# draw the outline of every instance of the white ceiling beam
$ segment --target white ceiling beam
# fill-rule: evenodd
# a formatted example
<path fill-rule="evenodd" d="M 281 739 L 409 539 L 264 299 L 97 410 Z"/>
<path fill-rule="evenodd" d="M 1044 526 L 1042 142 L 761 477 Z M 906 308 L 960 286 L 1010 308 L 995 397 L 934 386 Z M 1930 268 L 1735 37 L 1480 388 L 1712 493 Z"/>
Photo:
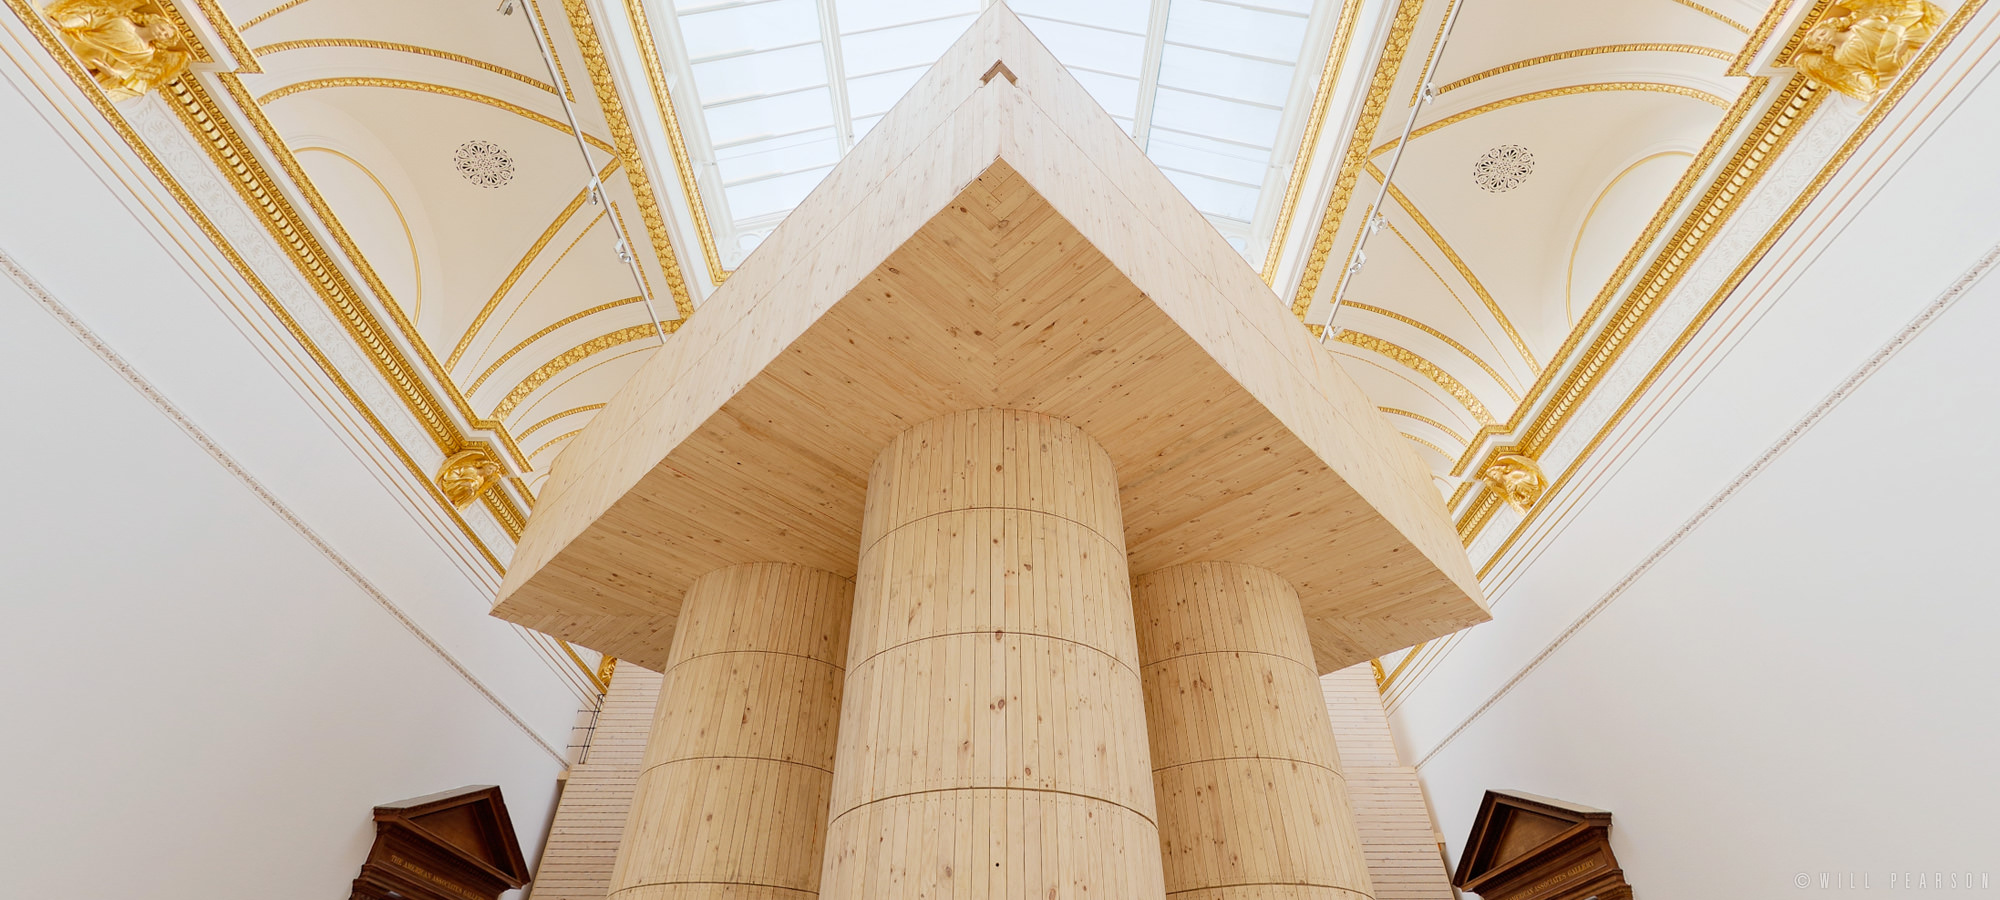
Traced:
<path fill-rule="evenodd" d="M 847 81 L 834 0 L 816 0 L 823 52 L 827 71 L 829 95 L 832 103 L 838 152 L 843 159 L 854 144 L 853 126 L 847 91 Z"/>
<path fill-rule="evenodd" d="M 1152 115 L 1157 93 L 1165 43 L 1170 0 L 1152 0 L 1140 72 L 1140 79 L 1134 116 L 1133 137 L 1143 151 L 1148 145 Z"/>

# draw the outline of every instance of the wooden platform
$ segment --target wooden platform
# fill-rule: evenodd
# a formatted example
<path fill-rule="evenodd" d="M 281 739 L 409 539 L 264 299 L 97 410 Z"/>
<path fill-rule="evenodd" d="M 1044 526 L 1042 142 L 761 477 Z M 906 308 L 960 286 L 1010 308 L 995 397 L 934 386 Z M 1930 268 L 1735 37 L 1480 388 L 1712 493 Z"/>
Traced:
<path fill-rule="evenodd" d="M 1299 590 L 1322 673 L 1487 619 L 1474 576 L 1425 468 L 1329 354 L 1320 349 L 1261 280 L 1011 13 L 994 7 L 633 378 L 558 459 L 502 588 L 496 615 L 653 668 L 665 663 L 679 598 L 698 575 L 731 564 L 776 560 L 854 574 L 869 463 L 904 428 L 947 413 L 981 407 L 1026 409 L 1066 419 L 1103 445 L 1116 464 L 1133 576 L 1191 560 L 1230 560 L 1280 572 Z"/>

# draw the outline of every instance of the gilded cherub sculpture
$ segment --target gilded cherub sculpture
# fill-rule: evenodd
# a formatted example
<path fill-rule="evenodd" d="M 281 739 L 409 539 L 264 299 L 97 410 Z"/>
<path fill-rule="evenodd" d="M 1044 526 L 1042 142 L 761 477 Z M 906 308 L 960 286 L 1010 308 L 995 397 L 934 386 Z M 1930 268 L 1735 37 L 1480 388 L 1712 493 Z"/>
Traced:
<path fill-rule="evenodd" d="M 1902 70 L 1944 21 L 1944 10 L 1928 0 L 1840 0 L 1808 31 L 1794 62 L 1799 70 L 1813 80 L 1840 93 L 1864 101 L 1870 100 Z"/>
<path fill-rule="evenodd" d="M 482 494 L 498 485 L 504 476 L 504 468 L 483 449 L 473 448 L 460 451 L 448 457 L 440 468 L 437 478 L 439 488 L 453 505 L 461 510 L 467 508 Z"/>
<path fill-rule="evenodd" d="M 1480 474 L 1482 479 L 1512 507 L 1524 513 L 1531 509 L 1547 488 L 1547 480 L 1538 464 L 1529 457 L 1513 454 L 1506 454 L 1500 456 Z"/>
<path fill-rule="evenodd" d="M 151 0 L 57 0 L 43 11 L 69 48 L 110 99 L 115 101 L 138 97 L 186 71 L 190 57 L 184 37 L 171 18 Z"/>

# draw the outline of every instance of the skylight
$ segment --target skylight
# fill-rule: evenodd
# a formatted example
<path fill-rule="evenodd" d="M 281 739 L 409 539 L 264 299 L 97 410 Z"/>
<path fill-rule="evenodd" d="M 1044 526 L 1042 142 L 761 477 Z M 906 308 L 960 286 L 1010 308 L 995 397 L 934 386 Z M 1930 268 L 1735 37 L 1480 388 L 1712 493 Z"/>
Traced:
<path fill-rule="evenodd" d="M 700 111 L 703 123 L 688 151 L 708 172 L 705 200 L 726 263 L 733 265 L 796 206 L 943 53 L 988 4 L 980 0 L 679 0 L 674 12 L 694 93 L 679 100 Z M 1309 41 L 1312 0 L 1011 0 L 1009 5 L 1194 204 L 1244 255 L 1259 259 L 1296 152 L 1297 126 L 1286 112 L 1310 104 L 1326 45 Z"/>

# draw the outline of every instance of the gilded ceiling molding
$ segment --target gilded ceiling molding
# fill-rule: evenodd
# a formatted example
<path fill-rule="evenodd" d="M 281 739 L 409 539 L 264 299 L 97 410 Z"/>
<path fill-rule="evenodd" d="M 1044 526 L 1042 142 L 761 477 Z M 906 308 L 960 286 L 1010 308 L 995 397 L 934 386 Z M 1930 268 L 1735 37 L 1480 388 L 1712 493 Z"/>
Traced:
<path fill-rule="evenodd" d="M 1841 0 L 1826 10 L 1807 31 L 1791 64 L 1819 84 L 1861 101 L 1871 101 L 1923 47 L 1944 20 L 1944 10 L 1928 0 Z"/>
<path fill-rule="evenodd" d="M 1673 0 L 1681 5 L 1699 12 L 1716 20 L 1742 33 L 1749 34 L 1752 29 L 1717 11 L 1692 0 Z"/>
<path fill-rule="evenodd" d="M 306 80 L 281 87 L 254 99 L 254 104 L 260 106 L 304 92 L 334 88 L 380 88 L 426 93 L 479 103 L 512 113 L 566 134 L 572 133 L 568 123 L 502 99 L 460 88 L 426 82 L 404 79 L 357 76 L 346 76 Z M 584 138 L 591 146 L 607 153 L 616 153 L 615 147 L 586 132 Z"/>
<path fill-rule="evenodd" d="M 1272 233 L 1261 275 L 1268 286 L 1274 284 L 1277 269 L 1296 208 L 1297 202 L 1331 103 L 1332 95 L 1355 29 L 1362 0 L 1344 0 L 1336 28 L 1300 141 L 1300 146 L 1288 179 L 1287 187 Z"/>
<path fill-rule="evenodd" d="M 536 447 L 530 454 L 531 460 L 552 446 L 581 434 L 583 429 L 577 429 L 557 436 Z"/>
<path fill-rule="evenodd" d="M 1474 363 L 1487 373 L 1511 399 L 1517 401 L 1521 398 L 1504 377 L 1484 360 L 1467 348 L 1447 335 L 1415 319 L 1393 311 L 1348 299 L 1343 307 L 1357 309 L 1385 317 L 1412 327 L 1448 345 Z"/>
<path fill-rule="evenodd" d="M 1531 456 L 1541 454 L 1585 398 L 1602 381 L 1662 300 L 1680 281 L 1691 263 L 1698 258 L 1804 121 L 1827 94 L 1803 74 L 1790 80 L 1704 194 L 1618 309 L 1584 351 L 1563 382 L 1520 433 L 1520 451 Z M 1497 511 L 1501 501 L 1489 491 L 1476 500 L 1459 521 L 1458 528 L 1469 544 Z M 1605 297 L 1601 297 L 1584 321 L 1594 321 Z M 1663 365 L 1678 348 L 1678 344 L 1661 359 Z"/>
<path fill-rule="evenodd" d="M 1742 281 L 1869 136 L 1947 44 L 1965 25 L 1984 0 L 1968 0 L 1946 22 L 1878 102 L 1772 225 L 1715 290 L 1707 302 L 1576 455 L 1576 461 L 1588 459 Z M 1804 101 L 1793 99 L 1799 91 L 1811 91 L 1815 86 L 1803 76 L 1795 76 L 1766 117 L 1766 121 L 1786 118 L 1782 113 L 1803 101 L 1807 112 L 1790 114 L 1793 121 L 1802 121 L 1825 93 L 1809 93 Z M 1483 578 L 1525 531 L 1533 515 L 1524 517 L 1478 572 Z M 1774 159 L 1797 129 L 1775 121 L 1771 127 L 1786 129 L 1772 147 L 1762 150 L 1763 159 Z M 1575 461 L 1552 483 L 1551 492 L 1559 490 L 1577 469 Z M 1739 157 L 1764 145 L 1762 139 L 1739 150 Z M 1470 532 L 1476 536 L 1484 521 Z M 1559 422 L 1551 432 L 1560 430 Z"/>
<path fill-rule="evenodd" d="M 422 289 L 421 262 L 413 233 L 401 208 L 388 188 L 368 167 L 347 154 L 331 148 L 312 146 L 297 148 L 296 153 L 316 152 L 329 154 L 347 162 L 364 174 L 375 186 L 389 204 L 405 237 L 412 264 L 416 296 L 412 302 L 410 316 L 414 318 L 420 317 L 423 298 Z"/>
<path fill-rule="evenodd" d="M 500 423 L 479 419 L 445 367 L 441 366 L 412 320 L 403 311 L 302 166 L 236 75 L 223 74 L 216 76 L 293 185 L 303 197 L 354 268 L 382 304 L 395 328 L 442 390 L 445 398 L 471 428 L 490 431 L 518 465 L 525 465 L 525 457 Z M 385 344 L 400 361 L 404 355 L 381 335 L 349 328 L 358 341 L 369 347 L 368 341 Z M 231 140 L 243 144 L 243 137 L 221 120 Z M 522 520 L 520 513 L 510 507 L 507 519 Z M 455 443 L 466 440 L 452 426 Z M 257 163 L 260 178 L 271 178 Z M 444 448 L 448 453 L 458 448 L 456 444 Z M 289 202 L 279 201 L 289 211 Z"/>
<path fill-rule="evenodd" d="M 248 74 L 263 74 L 255 52 L 248 47 L 238 28 L 216 0 L 193 0 L 202 15 L 219 36 L 236 64 L 235 71 Z"/>
<path fill-rule="evenodd" d="M 247 203 L 262 214 L 267 229 L 289 253 L 296 268 L 311 278 L 329 308 L 430 432 L 439 449 L 448 454 L 462 449 L 468 440 L 442 408 L 437 394 L 427 385 L 319 241 L 303 225 L 304 219 L 280 193 L 274 180 L 205 89 L 190 77 L 173 81 L 162 95 L 190 133 L 200 139 L 219 170 L 229 176 Z M 230 91 L 263 140 L 368 285 L 392 320 L 445 391 L 453 407 L 475 428 L 483 428 L 415 330 L 279 135 L 256 106 L 242 106 L 248 95 L 237 76 L 224 73 L 215 77 Z M 501 523 L 523 523 L 525 518 L 502 493 L 492 501 L 502 509 Z M 519 449 L 501 429 L 487 428 L 519 459 Z M 509 527 L 509 535 L 517 540 L 520 532 Z"/>
<path fill-rule="evenodd" d="M 346 38 L 327 38 L 286 41 L 257 47 L 254 52 L 260 55 L 270 55 L 303 49 L 344 48 L 370 49 L 419 55 L 461 64 L 503 76 L 553 94 L 557 92 L 554 86 L 522 73 L 478 59 L 451 52 L 415 45 L 377 40 Z"/>
<path fill-rule="evenodd" d="M 149 0 L 57 0 L 42 11 L 70 53 L 84 66 L 98 88 L 113 102 L 139 97 L 186 72 L 194 55 L 193 34 L 176 12 Z"/>
<path fill-rule="evenodd" d="M 151 173 L 292 338 L 418 482 L 429 489 L 435 502 L 447 510 L 463 535 L 496 572 L 504 573 L 505 566 L 436 488 L 429 471 L 416 460 L 334 364 L 165 165 L 69 53 L 54 30 L 28 0 L 4 0 L 7 5 L 69 77 L 73 83 Z M 228 178 L 232 170 L 217 163 L 219 172 Z M 311 274 L 294 266 L 303 277 Z M 370 349 L 367 344 L 359 344 L 364 353 Z"/>
<path fill-rule="evenodd" d="M 565 317 L 537 331 L 504 353 L 481 374 L 466 390 L 467 394 L 476 393 L 482 384 L 510 360 L 536 342 L 563 327 L 598 313 L 643 301 L 643 297 L 634 296 L 594 306 Z"/>
<path fill-rule="evenodd" d="M 574 407 L 558 412 L 539 420 L 523 429 L 519 435 L 519 439 L 526 440 L 528 436 L 554 421 L 561 418 L 583 412 L 593 411 L 604 408 L 605 403 L 595 403 Z"/>
<path fill-rule="evenodd" d="M 1749 65 L 1772 37 L 1778 25 L 1784 20 L 1794 4 L 1791 0 L 1773 0 L 1768 9 L 1732 61 L 1726 75 L 1745 77 L 1752 75 Z M 1815 0 L 1814 4 L 1805 17 L 1806 22 L 1816 21 L 1832 0 Z M 1801 36 L 1801 32 L 1791 36 L 1794 41 Z"/>
<path fill-rule="evenodd" d="M 489 351 L 497 340 L 500 332 L 504 332 L 514 317 L 518 315 L 538 288 L 554 273 L 561 263 L 590 233 L 598 223 L 605 220 L 609 214 L 609 208 L 599 211 L 597 215 L 584 225 L 557 256 L 547 266 L 533 284 L 516 299 L 510 312 L 494 330 L 481 352 L 470 361 L 475 363 Z M 477 390 L 478 381 L 465 390 L 468 395 Z"/>
<path fill-rule="evenodd" d="M 1520 104 L 1555 98 L 1605 92 L 1642 92 L 1661 93 L 1693 98 L 1725 110 L 1732 108 L 1731 100 L 1708 92 L 1680 85 L 1655 82 L 1601 82 L 1565 86 L 1526 93 L 1498 100 L 1456 113 L 1415 129 L 1410 136 L 1412 142 L 1437 131 L 1476 117 Z M 1368 152 L 1371 159 L 1389 152 L 1400 143 L 1400 137 L 1392 139 Z"/>
<path fill-rule="evenodd" d="M 1418 71 L 1421 80 L 1413 87 L 1408 104 L 1414 111 L 1422 101 L 1424 85 L 1421 76 L 1425 73 L 1433 73 L 1432 66 L 1438 52 L 1445 40 L 1447 30 L 1452 24 L 1455 11 L 1462 4 L 1464 0 L 1451 0 L 1439 22 L 1438 29 L 1427 51 L 1423 66 Z"/>
<path fill-rule="evenodd" d="M 1348 329 L 1343 329 L 1334 335 L 1334 340 L 1385 356 L 1424 376 L 1441 388 L 1464 408 L 1481 425 L 1498 424 L 1491 413 L 1468 388 L 1436 364 L 1416 353 L 1379 337 Z"/>
<path fill-rule="evenodd" d="M 1438 87 L 1438 93 L 1442 95 L 1485 79 L 1539 65 L 1610 53 L 1649 52 L 1681 53 L 1703 56 L 1727 62 L 1734 59 L 1734 54 L 1724 50 L 1693 44 L 1667 43 L 1624 43 L 1574 49 L 1525 59 L 1488 69 Z"/>
<path fill-rule="evenodd" d="M 1392 235 L 1409 250 L 1413 257 L 1419 261 L 1460 308 L 1479 335 L 1496 352 L 1496 359 L 1504 354 L 1487 330 L 1449 283 L 1427 258 L 1394 223 L 1385 218 L 1384 223 Z M 1510 392 L 1510 396 L 1519 401 L 1519 396 Z"/>
<path fill-rule="evenodd" d="M 1658 159 L 1677 156 L 1692 159 L 1695 154 L 1685 151 L 1673 150 L 1654 153 L 1641 158 L 1619 172 L 1598 194 L 1593 200 L 1577 231 L 1567 265 L 1564 294 L 1566 319 L 1572 328 L 1576 322 L 1571 305 L 1574 275 L 1574 265 L 1581 241 L 1602 202 L 1617 185 L 1633 172 L 1650 162 Z"/>
<path fill-rule="evenodd" d="M 692 299 L 666 227 L 665 221 L 620 99 L 586 0 L 562 0 L 576 42 L 582 55 L 618 155 L 623 162 L 628 182 L 639 208 L 641 218 L 679 316 L 684 319 L 693 313 Z"/>
<path fill-rule="evenodd" d="M 634 341 L 657 337 L 657 331 L 651 322 L 624 328 L 590 339 L 556 356 L 528 375 L 500 401 L 491 414 L 492 419 L 502 420 L 532 393 L 565 369 L 599 352 Z M 664 323 L 671 334 L 676 323 Z"/>
<path fill-rule="evenodd" d="M 1384 675 L 1379 660 L 1375 661 L 1375 670 L 1377 678 L 1378 692 L 1386 695 L 1398 678 L 1409 665 L 1413 659 L 1428 645 L 1433 641 L 1425 641 L 1418 644 L 1405 653 L 1394 669 Z"/>
<path fill-rule="evenodd" d="M 548 59 L 552 63 L 562 87 L 563 96 L 572 103 L 576 103 L 576 98 L 566 74 L 560 55 L 555 49 L 556 45 L 547 26 L 547 19 L 543 14 L 537 0 L 528 0 L 537 27 L 543 39 L 543 46 L 548 48 Z"/>
<path fill-rule="evenodd" d="M 696 176 L 692 160 L 686 146 L 676 111 L 658 54 L 650 22 L 644 9 L 636 0 L 621 0 L 631 22 L 650 85 L 663 121 L 683 192 L 687 200 L 712 284 L 721 285 L 731 273 L 722 264 Z"/>
<path fill-rule="evenodd" d="M 1541 367 L 1523 339 L 1500 306 L 1464 261 L 1401 190 L 1391 183 L 1387 192 L 1392 199 L 1442 253 L 1487 309 L 1533 374 L 1540 375 Z M 1367 165 L 1370 175 L 1379 182 L 1383 180 L 1383 175 L 1372 162 Z"/>
<path fill-rule="evenodd" d="M 1430 449 L 1437 453 L 1439 456 L 1447 460 L 1451 459 L 1453 455 L 1427 439 L 1405 432 L 1399 432 L 1400 436 Z"/>
<path fill-rule="evenodd" d="M 1411 411 L 1389 407 L 1378 407 L 1379 410 L 1385 413 L 1404 417 L 1427 424 L 1444 432 L 1460 442 L 1465 443 L 1467 439 L 1452 428 L 1436 420 Z M 1452 455 L 1447 453 L 1448 458 Z"/>
<path fill-rule="evenodd" d="M 309 1 L 307 0 L 287 0 L 277 6 L 255 16 L 243 23 L 242 28 L 247 30 L 279 14 L 290 10 Z"/>
<path fill-rule="evenodd" d="M 446 369 L 454 368 L 467 351 L 479 331 L 507 294 L 565 225 L 583 206 L 589 199 L 589 189 L 585 188 L 579 192 L 532 244 L 503 280 L 463 334 L 445 362 Z M 598 175 L 600 182 L 607 177 L 621 164 L 615 157 Z"/>
<path fill-rule="evenodd" d="M 1292 312 L 1303 322 L 1306 318 L 1350 201 L 1369 147 L 1378 128 L 1403 57 L 1407 51 L 1411 35 L 1425 0 L 1399 0 L 1381 56 L 1372 77 L 1348 147 L 1343 157 L 1292 300 Z"/>

